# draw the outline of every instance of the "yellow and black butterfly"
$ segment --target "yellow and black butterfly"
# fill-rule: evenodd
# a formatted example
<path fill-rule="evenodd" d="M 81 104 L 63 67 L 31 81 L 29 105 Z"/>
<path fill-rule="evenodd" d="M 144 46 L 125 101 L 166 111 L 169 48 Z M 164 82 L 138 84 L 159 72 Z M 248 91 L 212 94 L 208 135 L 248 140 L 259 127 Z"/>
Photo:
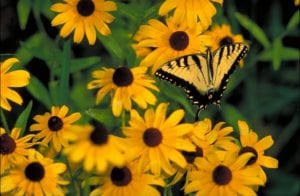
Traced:
<path fill-rule="evenodd" d="M 229 77 L 232 73 L 240 60 L 245 56 L 248 51 L 248 47 L 245 44 L 239 43 L 226 45 L 218 49 L 213 53 L 208 49 L 206 55 L 202 54 L 196 54 L 183 56 L 163 64 L 161 68 L 155 72 L 155 75 L 161 79 L 166 80 L 180 87 L 184 88 L 188 98 L 191 100 L 194 105 L 198 105 L 199 108 L 196 115 L 196 119 L 198 119 L 198 115 L 200 111 L 205 109 L 208 104 L 212 104 L 220 105 L 220 100 L 228 82 Z"/>

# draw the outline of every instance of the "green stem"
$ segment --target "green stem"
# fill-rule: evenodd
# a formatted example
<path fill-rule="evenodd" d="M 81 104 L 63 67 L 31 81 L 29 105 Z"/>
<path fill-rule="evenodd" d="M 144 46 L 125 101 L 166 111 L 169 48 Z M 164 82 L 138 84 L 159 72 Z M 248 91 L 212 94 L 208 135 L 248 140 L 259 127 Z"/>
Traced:
<path fill-rule="evenodd" d="M 163 194 L 163 196 L 173 196 L 173 195 L 172 191 L 171 186 L 167 186 L 169 187 L 165 187 Z"/>
<path fill-rule="evenodd" d="M 76 186 L 75 179 L 74 179 L 70 164 L 67 158 L 65 159 L 66 161 L 66 163 L 68 171 L 70 175 L 71 180 L 72 192 L 75 193 L 76 193 Z M 75 194 L 70 194 L 73 195 Z"/>
<path fill-rule="evenodd" d="M 5 130 L 6 130 L 6 133 L 10 133 L 10 131 L 7 121 L 6 117 L 2 109 L 0 109 L 1 121 Z"/>
<path fill-rule="evenodd" d="M 35 6 L 33 10 L 34 17 L 36 21 L 37 27 L 39 30 L 41 32 L 45 35 L 47 35 L 46 31 L 42 22 L 39 14 L 39 11 Z"/>

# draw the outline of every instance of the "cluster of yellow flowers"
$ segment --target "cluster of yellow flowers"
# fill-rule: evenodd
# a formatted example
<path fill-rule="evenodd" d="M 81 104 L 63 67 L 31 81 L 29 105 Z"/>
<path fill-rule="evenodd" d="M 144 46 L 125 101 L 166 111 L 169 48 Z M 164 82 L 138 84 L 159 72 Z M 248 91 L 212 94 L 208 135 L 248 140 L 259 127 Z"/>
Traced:
<path fill-rule="evenodd" d="M 99 89 L 96 96 L 96 104 L 101 104 L 103 99 L 107 94 L 111 94 L 112 113 L 118 119 L 122 113 L 129 112 L 130 118 L 120 130 L 120 134 L 113 134 L 103 123 L 92 121 L 88 124 L 75 124 L 84 114 L 77 112 L 69 114 L 68 106 L 53 106 L 50 112 L 35 115 L 30 129 L 31 133 L 22 137 L 20 128 L 14 128 L 10 131 L 2 128 L 0 133 L 1 177 L 1 193 L 7 193 L 25 195 L 62 195 L 71 192 L 64 187 L 70 183 L 81 188 L 88 186 L 97 187 L 91 190 L 91 195 L 161 195 L 156 186 L 167 187 L 172 186 L 180 181 L 184 181 L 183 189 L 186 194 L 194 192 L 198 195 L 256 195 L 259 186 L 264 186 L 268 179 L 262 167 L 271 168 L 278 168 L 278 161 L 274 158 L 265 155 L 264 152 L 273 145 L 272 136 L 259 139 L 257 134 L 243 121 L 238 121 L 239 139 L 233 136 L 234 129 L 221 121 L 213 126 L 209 118 L 194 123 L 183 122 L 185 111 L 181 109 L 168 113 L 168 103 L 157 103 L 157 99 L 152 91 L 159 91 L 151 74 L 146 73 L 151 66 L 153 74 L 164 62 L 184 55 L 203 52 L 209 47 L 214 50 L 225 44 L 243 42 L 242 35 L 233 35 L 229 25 L 212 25 L 212 18 L 216 13 L 215 3 L 222 4 L 224 0 L 165 0 L 161 5 L 158 12 L 162 19 L 151 19 L 140 27 L 134 36 L 132 46 L 141 60 L 140 65 L 130 68 L 124 66 L 117 68 L 102 68 L 92 73 L 93 80 L 87 84 L 87 89 Z M 109 12 L 117 10 L 116 2 L 101 0 L 65 0 L 65 3 L 55 3 L 50 10 L 60 13 L 52 20 L 52 26 L 63 25 L 59 34 L 65 38 L 74 31 L 74 43 L 80 43 L 85 35 L 92 46 L 96 41 L 96 31 L 108 36 L 111 32 L 108 26 L 115 19 Z M 12 110 L 9 100 L 21 105 L 23 97 L 10 88 L 27 86 L 30 80 L 30 74 L 23 70 L 8 71 L 19 61 L 15 58 L 10 58 L 1 63 L 1 108 L 8 111 Z M 75 177 L 73 171 L 82 172 Z M 55 157 L 62 163 L 54 163 Z M 147 105 L 156 106 L 155 110 Z M 63 174 L 68 169 L 69 173 Z"/>

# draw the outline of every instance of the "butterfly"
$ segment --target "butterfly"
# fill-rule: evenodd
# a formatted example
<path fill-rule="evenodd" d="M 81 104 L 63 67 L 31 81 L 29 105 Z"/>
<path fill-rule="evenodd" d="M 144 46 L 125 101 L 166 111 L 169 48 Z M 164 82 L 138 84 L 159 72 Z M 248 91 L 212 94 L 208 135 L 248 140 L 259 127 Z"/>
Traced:
<path fill-rule="evenodd" d="M 200 111 L 205 109 L 210 104 L 214 104 L 220 106 L 220 101 L 229 79 L 239 61 L 248 53 L 248 46 L 242 43 L 237 43 L 235 44 L 226 45 L 218 49 L 213 54 L 208 48 L 206 54 L 195 54 L 183 56 L 163 64 L 155 73 L 158 78 L 169 81 L 171 83 L 184 88 L 187 97 L 191 100 L 194 105 L 198 105 L 198 110 L 196 116 L 197 121 Z"/>

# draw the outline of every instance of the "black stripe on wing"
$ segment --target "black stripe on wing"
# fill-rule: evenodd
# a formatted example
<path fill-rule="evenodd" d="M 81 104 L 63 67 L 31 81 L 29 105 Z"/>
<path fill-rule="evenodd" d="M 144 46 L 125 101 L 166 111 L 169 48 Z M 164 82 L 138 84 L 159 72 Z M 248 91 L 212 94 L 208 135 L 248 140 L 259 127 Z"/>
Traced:
<path fill-rule="evenodd" d="M 198 105 L 199 109 L 205 109 L 206 107 L 210 102 L 207 95 L 203 95 L 197 90 L 195 86 L 191 84 L 187 81 L 183 79 L 179 78 L 174 75 L 164 71 L 161 69 L 160 69 L 156 71 L 155 75 L 161 79 L 165 80 L 171 83 L 171 84 L 175 84 L 177 86 L 182 87 L 185 91 L 189 100 L 191 100 L 194 105 Z"/>

